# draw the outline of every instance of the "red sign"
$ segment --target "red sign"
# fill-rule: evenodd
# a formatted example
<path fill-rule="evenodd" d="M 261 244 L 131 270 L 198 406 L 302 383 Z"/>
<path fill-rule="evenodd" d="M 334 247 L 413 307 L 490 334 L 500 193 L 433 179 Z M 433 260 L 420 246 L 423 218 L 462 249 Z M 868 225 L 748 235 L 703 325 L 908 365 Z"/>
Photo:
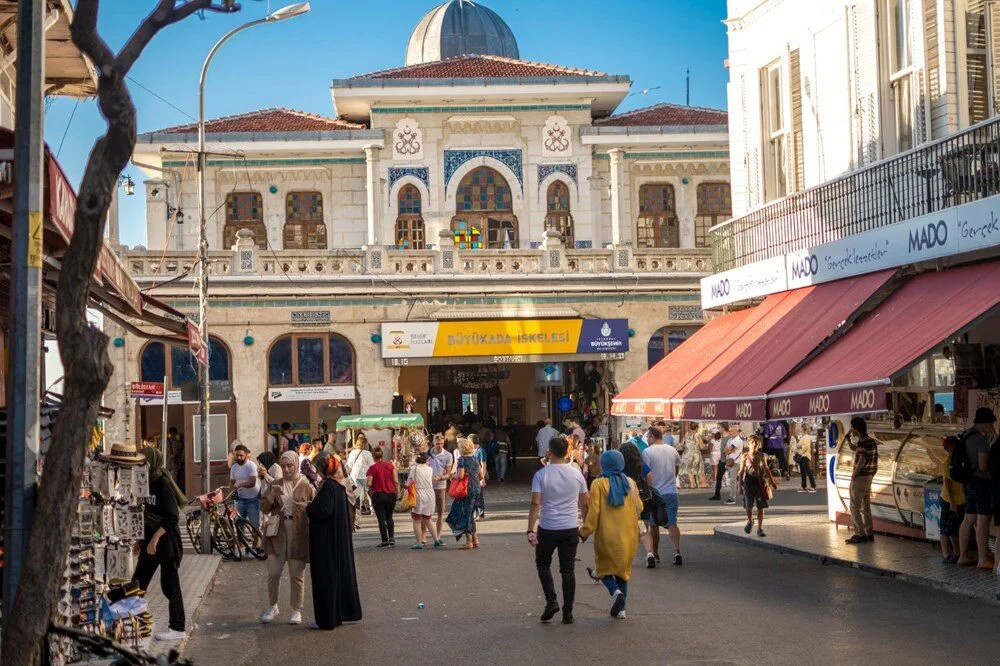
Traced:
<path fill-rule="evenodd" d="M 190 320 L 187 320 L 187 333 L 189 350 L 195 357 L 201 365 L 207 365 L 207 351 L 203 344 L 200 327 Z"/>
<path fill-rule="evenodd" d="M 71 240 L 75 223 L 76 199 L 75 192 L 52 155 L 47 155 L 48 195 L 45 200 L 45 213 L 53 222 L 67 244 Z"/>
<path fill-rule="evenodd" d="M 155 397 L 162 398 L 164 395 L 164 384 L 160 382 L 132 382 L 130 386 L 130 395 L 133 397 Z"/>
<path fill-rule="evenodd" d="M 886 384 L 865 387 L 819 391 L 784 397 L 773 397 L 768 399 L 768 410 L 771 418 L 795 418 L 841 414 L 855 414 L 882 411 L 887 410 L 886 397 Z"/>
<path fill-rule="evenodd" d="M 126 301 L 136 314 L 142 314 L 142 297 L 139 288 L 128 274 L 126 268 L 114 253 L 106 244 L 102 244 L 99 260 L 99 270 L 106 283 L 112 287 L 116 293 Z"/>

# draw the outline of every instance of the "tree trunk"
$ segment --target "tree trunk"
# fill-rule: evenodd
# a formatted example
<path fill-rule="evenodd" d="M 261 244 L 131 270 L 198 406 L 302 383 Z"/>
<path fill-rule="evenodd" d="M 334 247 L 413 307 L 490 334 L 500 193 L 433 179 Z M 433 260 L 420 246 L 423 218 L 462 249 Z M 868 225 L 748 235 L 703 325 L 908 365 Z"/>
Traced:
<path fill-rule="evenodd" d="M 124 78 L 147 44 L 161 29 L 204 9 L 227 13 L 239 10 L 239 5 L 227 0 L 214 4 L 209 0 L 192 0 L 179 4 L 174 0 L 160 0 L 116 56 L 97 32 L 98 0 L 79 0 L 70 30 L 73 43 L 92 59 L 99 73 L 97 103 L 108 124 L 107 132 L 93 146 L 80 187 L 71 242 L 62 259 L 56 299 L 56 332 L 64 373 L 64 396 L 42 473 L 21 576 L 11 617 L 6 619 L 2 647 L 3 664 L 13 666 L 38 664 L 57 597 L 76 518 L 82 470 L 102 396 L 114 369 L 107 353 L 107 335 L 87 323 L 86 314 L 92 278 L 103 243 L 104 224 L 118 178 L 132 154 L 136 141 L 136 111 Z"/>

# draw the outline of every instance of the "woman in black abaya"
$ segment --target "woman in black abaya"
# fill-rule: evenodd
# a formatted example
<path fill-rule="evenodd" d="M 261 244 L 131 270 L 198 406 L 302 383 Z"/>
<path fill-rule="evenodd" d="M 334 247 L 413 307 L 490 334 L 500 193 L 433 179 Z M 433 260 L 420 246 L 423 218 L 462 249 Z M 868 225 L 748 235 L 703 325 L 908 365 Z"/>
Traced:
<path fill-rule="evenodd" d="M 352 526 L 348 511 L 348 504 L 345 487 L 334 478 L 340 464 L 338 457 L 324 451 L 313 460 L 313 464 L 323 479 L 313 501 L 308 505 L 310 565 L 315 621 L 314 627 L 323 630 L 331 630 L 345 622 L 360 621 L 363 616 L 358 592 L 352 544 Z"/>

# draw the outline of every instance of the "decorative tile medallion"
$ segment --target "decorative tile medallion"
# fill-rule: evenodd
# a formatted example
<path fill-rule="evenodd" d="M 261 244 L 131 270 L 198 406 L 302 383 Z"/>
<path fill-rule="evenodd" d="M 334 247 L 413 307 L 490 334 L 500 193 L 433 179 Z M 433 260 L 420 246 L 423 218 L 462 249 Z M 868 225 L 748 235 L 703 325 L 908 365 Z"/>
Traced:
<path fill-rule="evenodd" d="M 518 180 L 523 194 L 522 152 L 520 149 L 461 149 L 459 150 L 444 150 L 444 176 L 446 190 L 452 177 L 459 168 L 467 162 L 478 157 L 488 157 L 498 160 L 513 171 Z"/>
<path fill-rule="evenodd" d="M 577 165 L 573 164 L 539 164 L 537 167 L 537 174 L 539 189 L 545 178 L 554 173 L 562 173 L 571 178 L 574 184 L 578 184 L 578 172 Z"/>
<path fill-rule="evenodd" d="M 395 183 L 406 176 L 413 176 L 422 182 L 428 190 L 429 188 L 429 167 L 390 167 L 388 170 L 388 189 L 391 191 Z"/>

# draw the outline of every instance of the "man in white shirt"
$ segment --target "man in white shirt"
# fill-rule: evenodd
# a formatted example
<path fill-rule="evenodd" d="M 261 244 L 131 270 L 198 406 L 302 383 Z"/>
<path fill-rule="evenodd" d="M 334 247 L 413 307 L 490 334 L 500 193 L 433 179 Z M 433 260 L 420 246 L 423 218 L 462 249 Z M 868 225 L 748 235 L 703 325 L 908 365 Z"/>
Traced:
<path fill-rule="evenodd" d="M 433 446 L 429 454 L 428 463 L 432 470 L 432 479 L 435 496 L 436 529 L 434 533 L 435 539 L 434 547 L 439 548 L 444 545 L 440 537 L 441 533 L 448 481 L 451 477 L 454 457 L 448 450 L 444 448 L 445 440 L 444 435 L 439 433 L 434 436 Z"/>
<path fill-rule="evenodd" d="M 543 426 L 536 435 L 536 439 L 538 455 L 539 459 L 544 459 L 547 455 L 549 451 L 549 443 L 552 438 L 559 436 L 559 432 L 552 426 L 552 419 L 546 418 Z"/>
<path fill-rule="evenodd" d="M 550 463 L 535 474 L 532 483 L 532 500 L 528 519 L 527 540 L 535 549 L 535 563 L 547 604 L 540 617 L 542 622 L 548 622 L 560 609 L 551 571 L 552 553 L 558 549 L 559 566 L 562 582 L 563 602 L 562 611 L 564 624 L 572 624 L 575 589 L 574 567 L 579 537 L 580 514 L 586 519 L 589 496 L 585 479 L 580 471 L 568 463 L 568 441 L 563 437 L 554 437 L 549 443 Z"/>
<path fill-rule="evenodd" d="M 735 505 L 738 492 L 738 482 L 737 478 L 740 461 L 744 447 L 744 441 L 741 435 L 738 424 L 731 424 L 729 430 L 730 439 L 723 452 L 726 458 L 727 473 L 729 473 L 728 496 L 724 504 L 731 505 Z"/>
<path fill-rule="evenodd" d="M 257 465 L 255 461 L 250 460 L 249 448 L 235 439 L 233 449 L 234 462 L 230 471 L 231 485 L 237 491 L 236 506 L 237 512 L 248 520 L 255 527 L 259 526 L 259 481 Z"/>
<path fill-rule="evenodd" d="M 650 445 L 642 452 L 643 472 L 647 483 L 654 493 L 654 505 L 649 521 L 653 550 L 646 553 L 647 568 L 654 568 L 659 559 L 658 547 L 659 543 L 659 527 L 666 527 L 674 547 L 674 565 L 681 565 L 680 540 L 681 536 L 677 523 L 677 513 L 679 505 L 676 482 L 681 460 L 680 455 L 674 447 L 664 443 L 663 435 L 659 428 L 654 427 L 649 430 Z"/>

